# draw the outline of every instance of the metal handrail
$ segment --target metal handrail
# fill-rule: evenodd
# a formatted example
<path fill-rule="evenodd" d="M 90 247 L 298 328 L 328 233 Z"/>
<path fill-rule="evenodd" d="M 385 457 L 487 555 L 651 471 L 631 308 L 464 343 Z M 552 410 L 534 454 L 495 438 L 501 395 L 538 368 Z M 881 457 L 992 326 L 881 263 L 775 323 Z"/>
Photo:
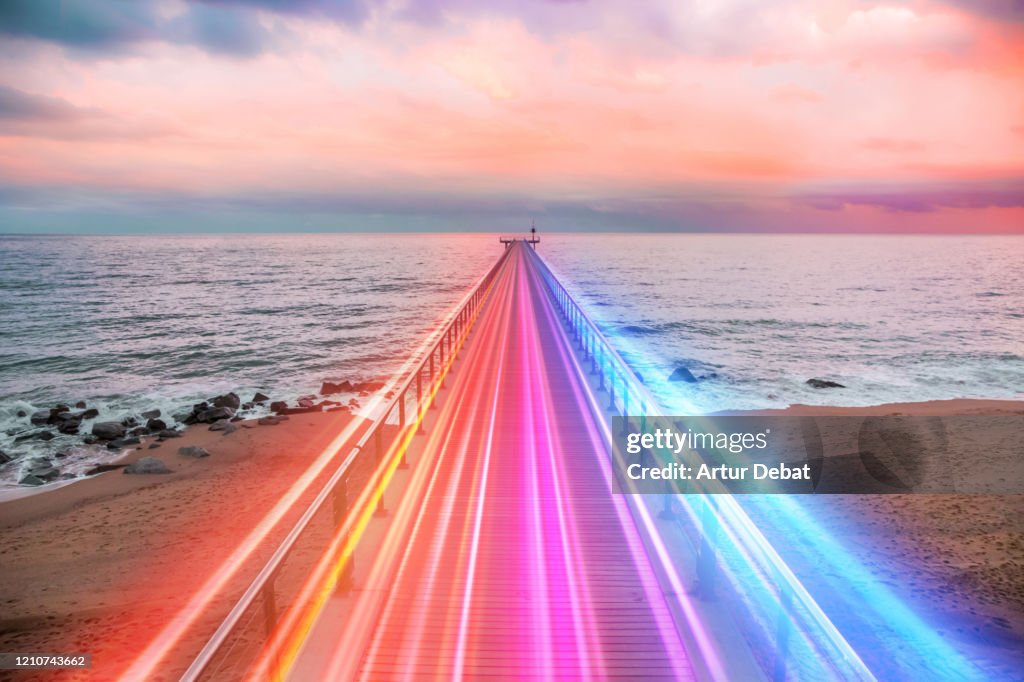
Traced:
<path fill-rule="evenodd" d="M 274 579 L 311 521 L 334 496 L 346 475 L 371 438 L 376 438 L 379 449 L 380 443 L 379 435 L 393 413 L 398 409 L 400 429 L 406 426 L 405 403 L 415 383 L 416 395 L 416 424 L 420 422 L 426 409 L 432 400 L 432 391 L 424 394 L 422 380 L 424 370 L 429 370 L 428 389 L 437 380 L 443 388 L 443 380 L 454 359 L 454 342 L 464 339 L 484 302 L 496 275 L 510 253 L 506 250 L 456 307 L 447 324 L 434 335 L 435 341 L 418 365 L 403 381 L 383 410 L 351 449 L 279 546 L 242 595 L 180 679 L 184 682 L 192 682 L 199 679 L 230 636 L 242 617 L 265 591 L 274 589 Z M 439 367 L 435 368 L 435 354 L 439 359 Z M 378 500 L 378 505 L 384 503 L 382 495 Z M 270 619 L 276 618 L 276 614 L 268 614 Z"/>

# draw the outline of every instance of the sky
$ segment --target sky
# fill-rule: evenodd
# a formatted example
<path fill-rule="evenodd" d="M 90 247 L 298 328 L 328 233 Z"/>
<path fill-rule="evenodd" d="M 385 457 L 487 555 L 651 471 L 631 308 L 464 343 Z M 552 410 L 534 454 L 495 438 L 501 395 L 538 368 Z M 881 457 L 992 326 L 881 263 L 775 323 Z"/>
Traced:
<path fill-rule="evenodd" d="M 539 230 L 1024 233 L 1024 2 L 1020 0 L 817 0 L 590 0 L 4 0 L 0 5 L 0 232 L 448 231 L 517 231 L 536 219 Z"/>

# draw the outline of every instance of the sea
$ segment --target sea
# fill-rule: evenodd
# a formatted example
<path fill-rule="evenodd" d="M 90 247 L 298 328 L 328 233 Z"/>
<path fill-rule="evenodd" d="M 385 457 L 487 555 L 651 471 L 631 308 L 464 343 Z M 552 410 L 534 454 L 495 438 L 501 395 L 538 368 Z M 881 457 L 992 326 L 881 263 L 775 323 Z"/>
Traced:
<path fill-rule="evenodd" d="M 282 401 L 317 392 L 323 379 L 386 380 L 502 251 L 495 234 L 259 234 L 149 236 L 0 236 L 0 450 L 13 460 L 0 466 L 0 486 L 14 486 L 35 459 L 60 457 L 60 470 L 69 478 L 117 455 L 64 435 L 47 442 L 17 439 L 30 431 L 25 412 L 84 401 L 107 421 L 159 408 L 165 419 L 202 399 L 234 390 L 246 401 L 256 390 Z M 806 404 L 858 405 L 955 398 L 1024 398 L 1024 238 L 1009 236 L 714 235 L 710 234 L 541 234 L 540 253 L 670 412 L 685 414 Z M 698 378 L 694 384 L 667 380 L 681 366 Z M 837 382 L 844 388 L 814 389 L 805 382 L 812 377 Z"/>

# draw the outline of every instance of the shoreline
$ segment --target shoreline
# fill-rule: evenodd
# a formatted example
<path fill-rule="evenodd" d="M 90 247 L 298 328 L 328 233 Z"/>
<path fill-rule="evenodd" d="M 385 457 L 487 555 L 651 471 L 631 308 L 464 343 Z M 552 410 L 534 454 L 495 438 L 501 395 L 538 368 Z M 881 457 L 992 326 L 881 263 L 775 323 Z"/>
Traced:
<path fill-rule="evenodd" d="M 116 469 L 0 503 L 0 604 L 0 649 L 10 651 L 85 651 L 95 654 L 93 671 L 59 671 L 51 680 L 113 678 L 209 576 L 343 428 L 366 422 L 344 410 L 295 414 L 272 427 L 249 420 L 235 422 L 235 432 L 211 431 L 208 424 L 195 424 L 151 451 L 152 437 L 142 437 L 140 444 L 118 458 L 123 465 L 151 455 L 167 464 L 170 474 L 125 474 Z M 1000 651 L 1019 649 L 1024 636 L 1024 495 L 831 495 L 809 501 L 822 520 L 849 527 L 849 537 L 870 551 L 878 579 L 906 581 L 913 596 L 932 595 L 944 615 L 955 614 L 961 623 L 958 635 L 973 645 L 998 635 Z M 162 679 L 174 679 L 237 598 L 318 489 L 322 476 L 287 514 L 206 612 L 162 668 Z M 964 399 L 845 408 L 798 405 L 764 414 L 919 414 L 1024 414 L 1024 401 Z M 210 457 L 194 458 L 177 454 L 180 447 L 207 448 Z M 797 563 L 792 568 L 813 583 L 815 567 Z M 757 519 L 770 528 L 770 517 Z M 0 680 L 18 678 L 0 673 Z"/>

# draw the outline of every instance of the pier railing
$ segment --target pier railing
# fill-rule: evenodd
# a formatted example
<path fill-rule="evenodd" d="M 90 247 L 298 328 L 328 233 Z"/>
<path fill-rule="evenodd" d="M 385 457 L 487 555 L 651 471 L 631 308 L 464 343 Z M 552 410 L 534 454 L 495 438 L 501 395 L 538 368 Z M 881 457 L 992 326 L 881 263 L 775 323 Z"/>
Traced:
<path fill-rule="evenodd" d="M 182 681 L 252 679 L 252 666 L 271 639 L 285 612 L 294 607 L 302 580 L 331 538 L 331 534 L 342 525 L 352 511 L 349 490 L 356 490 L 372 478 L 368 472 L 379 465 L 388 445 L 411 433 L 422 434 L 421 423 L 438 390 L 444 388 L 444 381 L 457 353 L 485 302 L 495 277 L 508 255 L 507 249 L 457 306 L 445 325 L 433 334 L 422 357 L 411 372 L 392 391 L 390 399 L 353 447 L 337 453 L 340 460 L 331 476 L 210 638 L 182 677 Z M 351 554 L 336 576 L 334 589 L 346 589 L 351 586 L 353 563 Z M 384 512 L 386 478 L 377 476 L 376 512 Z M 273 671 L 268 677 L 277 678 Z"/>
<path fill-rule="evenodd" d="M 679 573 L 690 576 L 689 595 L 702 606 L 682 609 L 694 620 L 677 624 L 684 631 L 703 634 L 694 638 L 707 678 L 727 679 L 726 669 L 739 651 L 754 663 L 765 679 L 776 681 L 814 679 L 875 680 L 871 672 L 747 515 L 735 497 L 728 494 L 665 494 L 654 496 L 636 495 L 633 509 L 651 520 L 647 503 L 659 510 L 657 516 L 664 522 L 673 523 L 690 545 L 689 556 L 694 563 Z M 665 416 L 653 394 L 538 254 L 532 254 L 574 345 L 598 383 L 598 391 L 608 392 L 607 413 L 641 424 L 649 416 Z M 707 628 L 699 613 L 728 613 L 737 628 Z M 670 556 L 676 565 L 687 557 Z"/>

